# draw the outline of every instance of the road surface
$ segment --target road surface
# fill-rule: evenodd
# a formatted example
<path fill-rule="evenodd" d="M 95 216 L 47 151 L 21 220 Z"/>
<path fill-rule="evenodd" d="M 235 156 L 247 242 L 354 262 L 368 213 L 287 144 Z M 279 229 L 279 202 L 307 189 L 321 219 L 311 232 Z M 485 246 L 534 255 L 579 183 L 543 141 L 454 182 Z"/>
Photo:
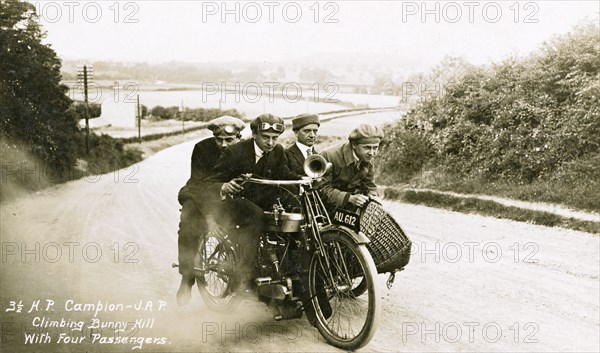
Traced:
<path fill-rule="evenodd" d="M 276 322 L 262 304 L 247 302 L 236 313 L 216 314 L 209 311 L 195 290 L 191 304 L 183 309 L 176 307 L 175 296 L 180 277 L 171 265 L 176 259 L 179 206 L 175 197 L 189 174 L 189 158 L 194 144 L 190 142 L 161 151 L 138 165 L 117 172 L 59 185 L 2 206 L 1 215 L 0 311 L 2 315 L 1 352 L 83 351 L 94 352 L 122 352 L 140 348 L 144 352 L 251 351 L 339 351 L 326 343 L 305 319 Z M 576 231 L 545 227 L 386 201 L 386 206 L 404 227 L 415 244 L 411 262 L 397 277 L 393 288 L 383 291 L 383 312 L 379 328 L 371 343 L 361 351 L 431 352 L 435 351 L 600 352 L 599 321 L 599 237 Z M 380 274 L 377 279 L 383 283 L 388 277 Z"/>

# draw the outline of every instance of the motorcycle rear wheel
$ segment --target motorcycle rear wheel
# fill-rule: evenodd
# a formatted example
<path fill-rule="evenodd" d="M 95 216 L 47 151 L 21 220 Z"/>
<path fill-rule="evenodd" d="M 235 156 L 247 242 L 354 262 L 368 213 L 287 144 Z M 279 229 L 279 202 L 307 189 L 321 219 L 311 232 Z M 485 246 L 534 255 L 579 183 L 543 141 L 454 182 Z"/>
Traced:
<path fill-rule="evenodd" d="M 211 310 L 221 312 L 232 310 L 240 304 L 233 292 L 234 281 L 235 257 L 235 252 L 229 241 L 226 240 L 221 237 L 209 233 L 201 238 L 199 248 L 194 261 L 194 272 L 199 292 L 204 302 Z"/>
<path fill-rule="evenodd" d="M 311 302 L 314 308 L 316 319 L 315 325 L 326 341 L 336 347 L 348 350 L 354 350 L 365 346 L 372 338 L 379 324 L 381 306 L 379 285 L 375 278 L 377 271 L 372 258 L 365 245 L 356 243 L 350 234 L 339 229 L 325 232 L 321 234 L 325 256 L 329 259 L 331 276 L 328 274 L 324 260 L 316 253 L 311 259 L 308 277 Z M 365 291 L 357 296 L 353 290 L 356 285 L 356 264 L 359 268 L 365 283 Z"/>

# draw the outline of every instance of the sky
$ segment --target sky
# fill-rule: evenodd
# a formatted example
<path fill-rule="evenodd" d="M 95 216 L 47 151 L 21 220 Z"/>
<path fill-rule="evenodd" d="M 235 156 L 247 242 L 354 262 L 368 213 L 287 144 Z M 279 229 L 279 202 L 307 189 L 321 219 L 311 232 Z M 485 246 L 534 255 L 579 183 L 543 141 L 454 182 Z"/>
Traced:
<path fill-rule="evenodd" d="M 382 57 L 402 57 L 408 61 L 434 65 L 447 55 L 465 57 L 470 63 L 483 64 L 501 60 L 510 55 L 524 55 L 536 49 L 555 34 L 564 34 L 582 21 L 598 21 L 600 1 L 324 1 L 31 1 L 37 8 L 41 24 L 47 32 L 46 43 L 51 44 L 61 58 L 69 60 L 106 60 L 157 63 L 173 61 L 190 62 L 226 62 L 241 61 L 280 62 L 307 57 L 326 56 L 332 53 L 349 56 L 368 55 Z"/>

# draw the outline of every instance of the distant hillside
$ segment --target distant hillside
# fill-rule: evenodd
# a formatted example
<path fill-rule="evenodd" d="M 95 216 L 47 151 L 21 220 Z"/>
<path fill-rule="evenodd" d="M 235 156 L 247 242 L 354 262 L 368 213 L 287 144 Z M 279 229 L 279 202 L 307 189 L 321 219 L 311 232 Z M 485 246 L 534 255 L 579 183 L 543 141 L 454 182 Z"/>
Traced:
<path fill-rule="evenodd" d="M 98 80 L 133 80 L 149 82 L 158 81 L 189 84 L 204 82 L 277 82 L 323 83 L 332 82 L 343 84 L 364 85 L 368 87 L 378 85 L 377 81 L 387 80 L 396 81 L 398 88 L 403 78 L 419 69 L 419 63 L 407 63 L 402 58 L 376 53 L 323 53 L 286 62 L 240 62 L 198 63 L 172 62 L 156 64 L 142 63 L 129 63 L 106 61 L 91 61 L 94 71 L 94 78 Z M 80 62 L 73 60 L 63 60 L 62 67 L 63 80 L 74 80 Z"/>

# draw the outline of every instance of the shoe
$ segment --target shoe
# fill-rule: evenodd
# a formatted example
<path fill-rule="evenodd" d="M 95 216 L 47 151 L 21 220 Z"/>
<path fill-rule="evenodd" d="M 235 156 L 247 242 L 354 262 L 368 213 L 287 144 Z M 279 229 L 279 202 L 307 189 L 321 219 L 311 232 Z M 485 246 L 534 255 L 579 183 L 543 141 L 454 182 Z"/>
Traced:
<path fill-rule="evenodd" d="M 194 277 L 187 277 L 183 276 L 181 282 L 181 283 L 176 295 L 177 301 L 178 306 L 184 306 L 188 304 L 191 300 L 191 289 L 195 281 Z"/>

